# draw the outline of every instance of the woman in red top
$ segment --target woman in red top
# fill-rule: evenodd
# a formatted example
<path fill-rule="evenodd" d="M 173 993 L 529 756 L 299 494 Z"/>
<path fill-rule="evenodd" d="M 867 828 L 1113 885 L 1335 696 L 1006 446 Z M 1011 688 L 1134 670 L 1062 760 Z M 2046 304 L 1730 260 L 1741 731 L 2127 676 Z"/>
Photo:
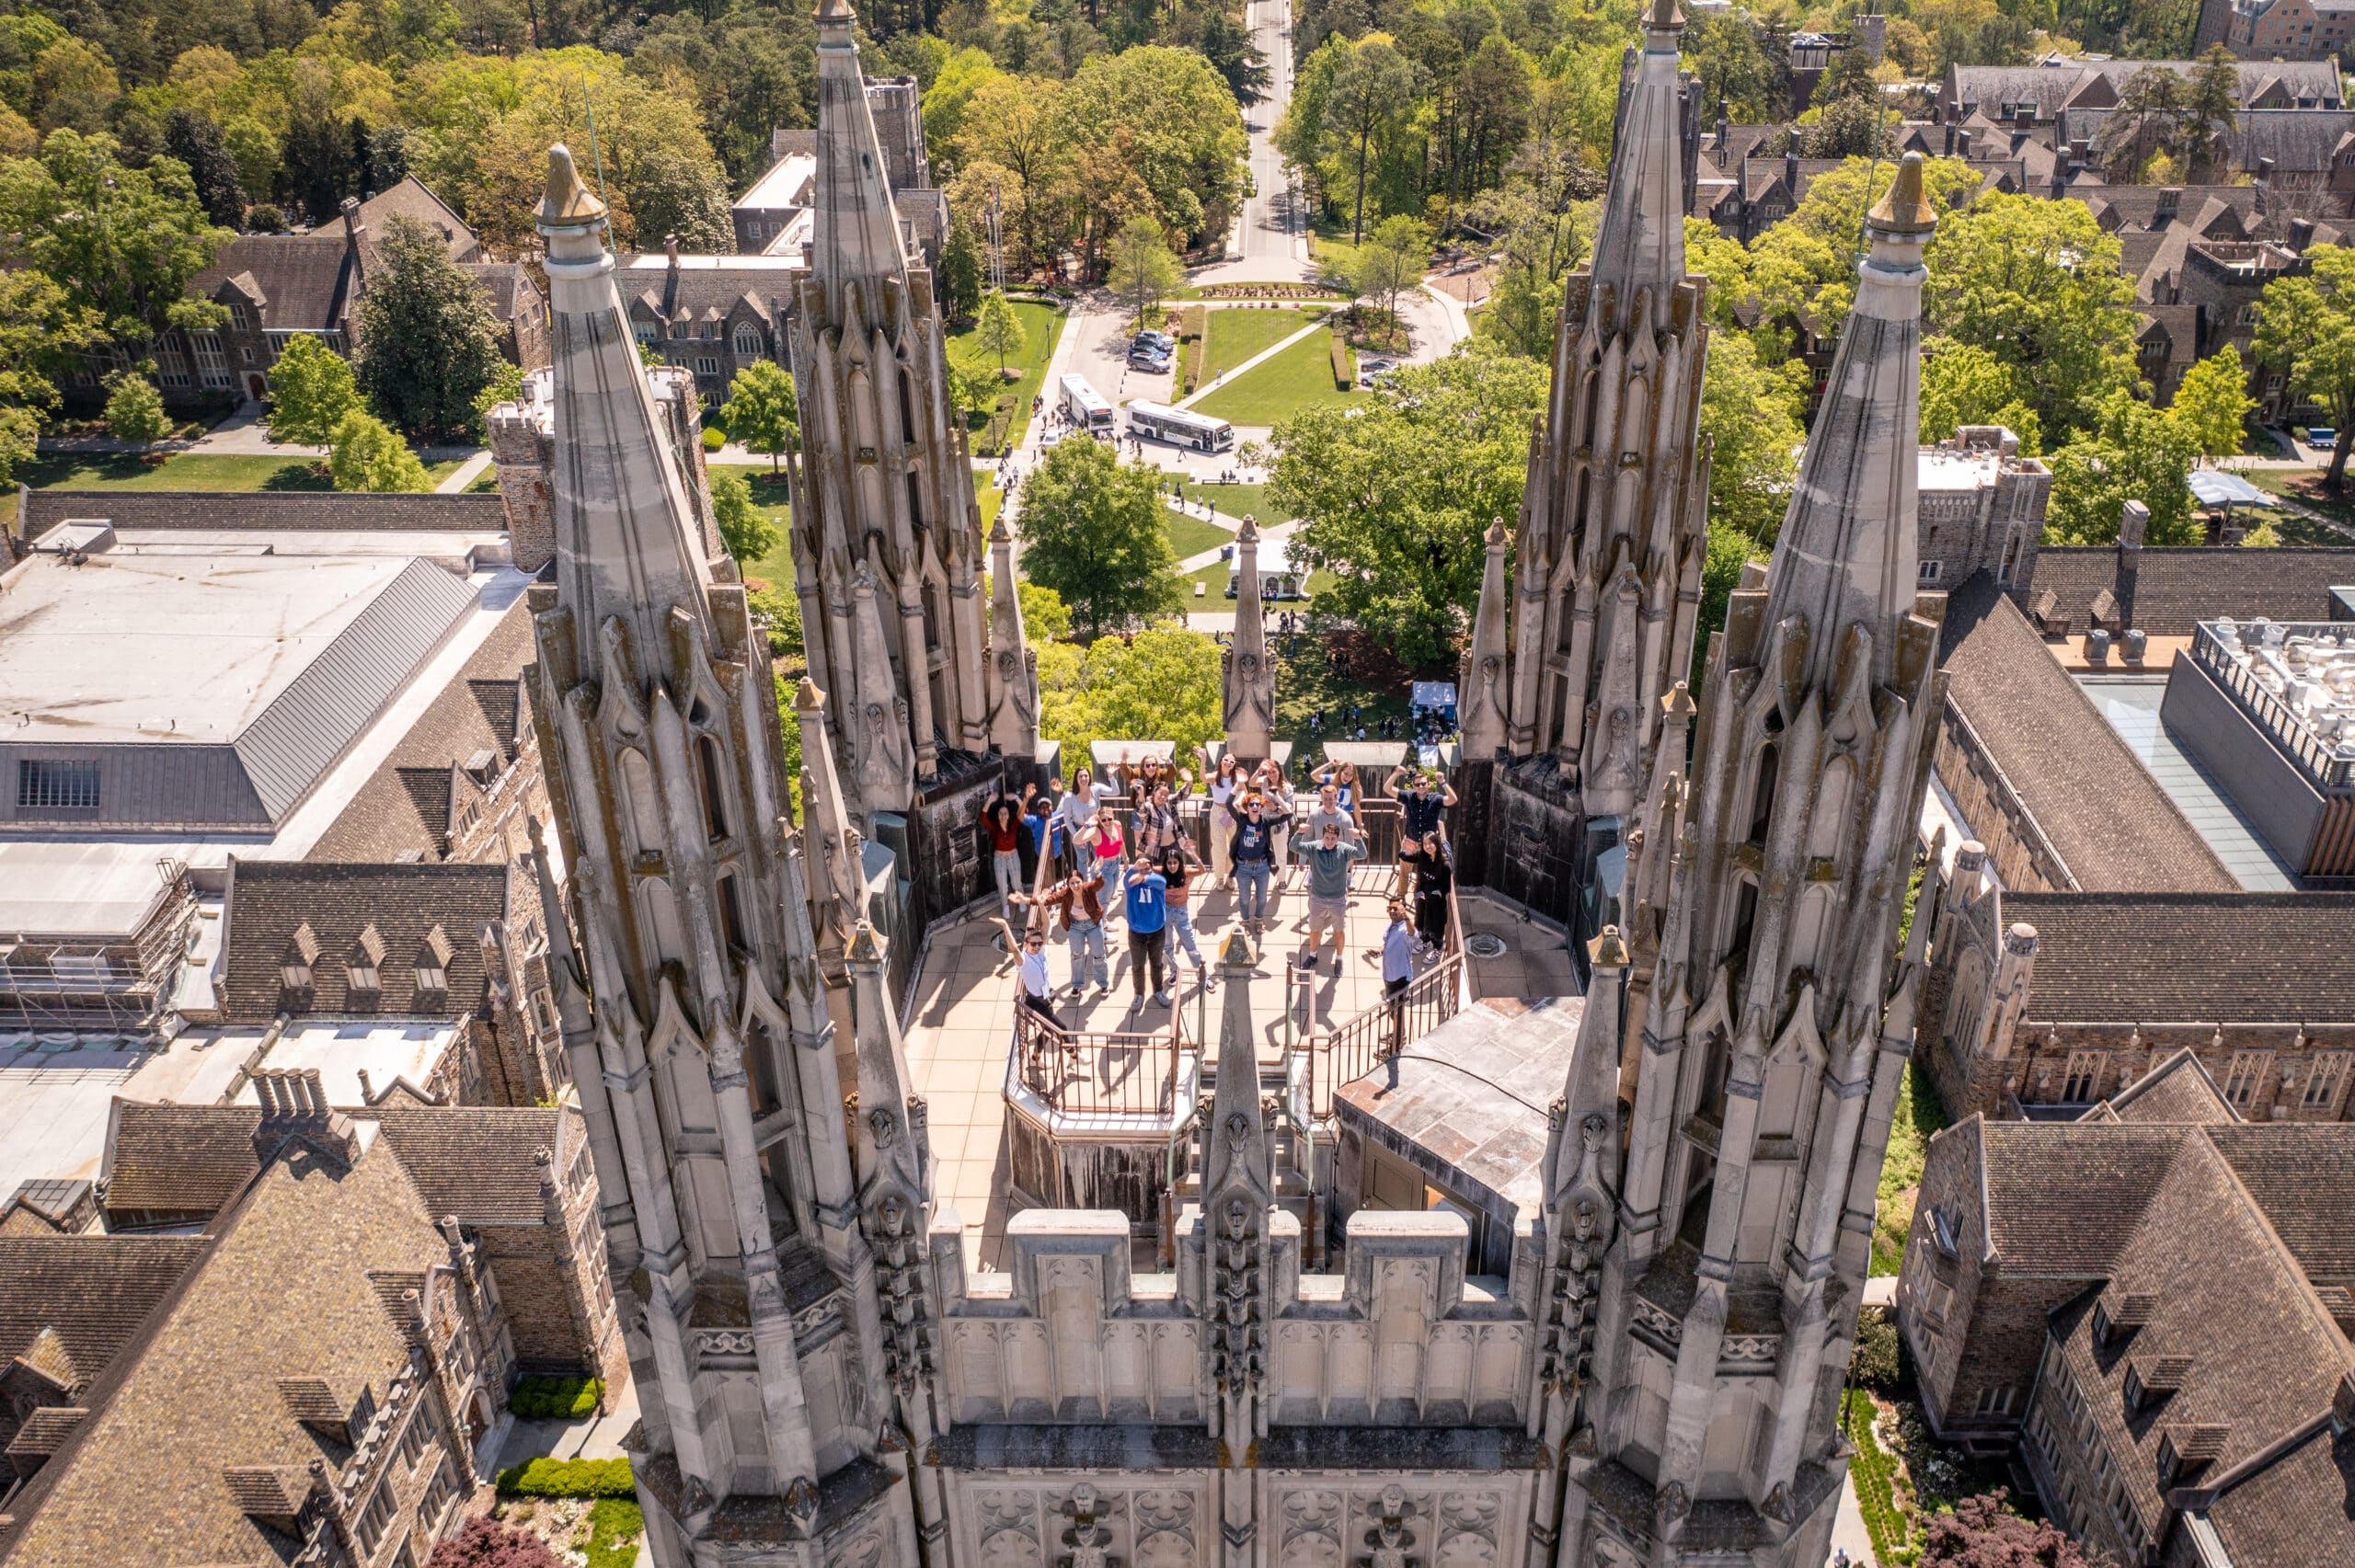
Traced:
<path fill-rule="evenodd" d="M 1020 853 L 1021 805 L 1015 797 L 1000 790 L 986 802 L 982 812 L 982 826 L 990 838 L 994 878 L 1001 903 L 1001 914 L 1010 914 L 1012 898 L 1021 890 Z"/>

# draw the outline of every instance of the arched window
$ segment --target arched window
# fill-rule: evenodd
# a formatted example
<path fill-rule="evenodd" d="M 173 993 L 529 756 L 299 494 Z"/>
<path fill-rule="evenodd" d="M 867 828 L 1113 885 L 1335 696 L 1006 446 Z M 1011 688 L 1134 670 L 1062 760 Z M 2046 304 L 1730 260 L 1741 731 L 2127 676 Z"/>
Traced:
<path fill-rule="evenodd" d="M 726 837 L 729 831 L 724 778 L 726 767 L 724 753 L 716 739 L 708 734 L 699 734 L 695 741 L 708 837 L 715 840 Z"/>
<path fill-rule="evenodd" d="M 763 344 L 758 329 L 750 323 L 740 323 L 734 330 L 733 344 L 735 356 L 741 361 L 752 361 L 763 357 Z"/>
<path fill-rule="evenodd" d="M 750 943 L 747 936 L 737 880 L 733 875 L 723 875 L 718 881 L 718 897 L 723 939 L 730 949 L 739 952 L 750 952 Z"/>
<path fill-rule="evenodd" d="M 903 365 L 899 372 L 900 393 L 903 429 L 903 439 L 911 444 L 915 441 L 917 429 L 914 393 L 912 374 Z"/>
<path fill-rule="evenodd" d="M 1752 788 L 1749 830 L 1746 836 L 1750 842 L 1763 844 L 1771 824 L 1776 787 L 1779 759 L 1779 745 L 1771 741 L 1760 748 Z"/>

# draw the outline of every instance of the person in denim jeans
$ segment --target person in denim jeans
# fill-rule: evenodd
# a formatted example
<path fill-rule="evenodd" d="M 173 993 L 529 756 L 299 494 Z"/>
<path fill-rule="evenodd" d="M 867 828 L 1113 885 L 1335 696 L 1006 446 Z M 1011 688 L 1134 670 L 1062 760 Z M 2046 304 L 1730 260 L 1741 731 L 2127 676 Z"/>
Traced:
<path fill-rule="evenodd" d="M 1070 995 L 1075 1001 L 1081 994 L 1091 968 L 1099 992 L 1110 990 L 1108 950 L 1103 930 L 1100 897 L 1103 882 L 1101 873 L 1091 869 L 1068 876 L 1041 893 L 1035 901 L 1043 910 L 1053 909 L 1062 920 L 1068 941 L 1071 963 Z M 1017 896 L 1017 902 L 1031 901 Z"/>
<path fill-rule="evenodd" d="M 1245 801 L 1244 814 L 1230 842 L 1230 857 L 1239 895 L 1238 912 L 1251 936 L 1257 936 L 1267 913 L 1269 883 L 1274 855 L 1273 834 L 1264 818 L 1266 808 L 1263 799 L 1255 794 Z"/>
<path fill-rule="evenodd" d="M 1165 846 L 1156 856 L 1156 866 L 1166 881 L 1170 966 L 1174 979 L 1178 952 L 1182 951 L 1195 964 L 1201 987 L 1206 990 L 1215 990 L 1217 982 L 1200 951 L 1189 907 L 1193 875 L 1204 869 L 1191 844 L 1180 838 Z"/>

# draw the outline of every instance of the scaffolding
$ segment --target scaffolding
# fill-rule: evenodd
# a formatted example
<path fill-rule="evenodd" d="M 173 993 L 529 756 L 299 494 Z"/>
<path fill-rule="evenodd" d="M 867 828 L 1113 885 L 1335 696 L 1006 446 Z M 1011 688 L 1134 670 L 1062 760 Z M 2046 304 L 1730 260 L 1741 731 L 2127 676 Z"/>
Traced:
<path fill-rule="evenodd" d="M 195 892 L 185 864 L 167 860 L 157 864 L 164 889 L 138 931 L 122 934 L 0 934 L 0 1033 L 63 1034 L 102 1033 L 144 1043 L 165 1038 L 197 913 Z"/>

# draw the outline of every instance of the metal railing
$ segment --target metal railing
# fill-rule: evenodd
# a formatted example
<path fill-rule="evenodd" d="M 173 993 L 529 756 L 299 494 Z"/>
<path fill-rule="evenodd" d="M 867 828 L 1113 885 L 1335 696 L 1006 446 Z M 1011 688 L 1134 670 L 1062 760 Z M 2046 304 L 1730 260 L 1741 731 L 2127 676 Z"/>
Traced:
<path fill-rule="evenodd" d="M 1014 1042 L 1020 1082 L 1056 1114 L 1165 1118 L 1177 1115 L 1181 1070 L 1189 1047 L 1182 1008 L 1172 1007 L 1167 1026 L 1143 1032 L 1060 1030 L 1027 1007 L 1017 1006 Z"/>
<path fill-rule="evenodd" d="M 2253 721 L 2267 731 L 2318 787 L 2339 792 L 2355 786 L 2355 759 L 2339 756 L 2336 746 L 2319 737 L 2290 705 L 2258 681 L 2250 663 L 2234 658 L 2224 647 L 2212 624 L 2197 624 L 2192 647 L 2192 659 L 2225 691 Z M 2347 628 L 2330 624 L 2276 624 L 2285 641 L 2302 636 L 2335 641 Z"/>

